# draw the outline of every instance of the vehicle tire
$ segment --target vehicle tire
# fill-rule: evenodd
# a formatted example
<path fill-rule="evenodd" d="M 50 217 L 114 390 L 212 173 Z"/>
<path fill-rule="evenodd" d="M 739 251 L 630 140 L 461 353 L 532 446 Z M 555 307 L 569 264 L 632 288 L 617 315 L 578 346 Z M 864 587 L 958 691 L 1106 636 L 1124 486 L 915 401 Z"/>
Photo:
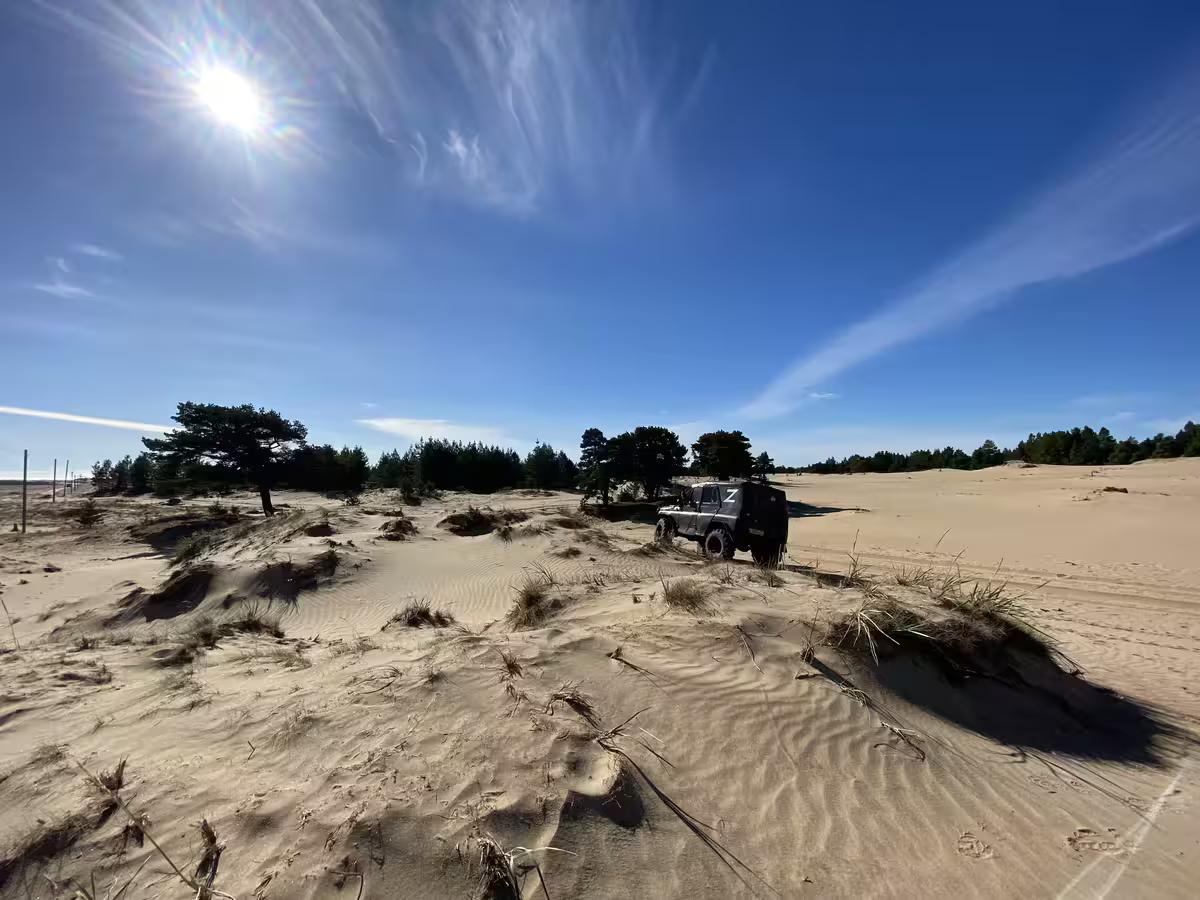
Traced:
<path fill-rule="evenodd" d="M 711 559 L 721 558 L 726 559 L 731 559 L 735 551 L 734 541 L 728 531 L 720 527 L 712 529 L 706 536 L 703 545 L 703 552 L 705 556 Z"/>
<path fill-rule="evenodd" d="M 754 543 L 751 548 L 752 558 L 757 565 L 769 568 L 776 568 L 780 563 L 783 553 L 783 544 L 763 541 Z"/>
<path fill-rule="evenodd" d="M 665 516 L 658 519 L 655 528 L 655 541 L 658 543 L 668 544 L 673 542 L 676 534 L 675 522 Z"/>

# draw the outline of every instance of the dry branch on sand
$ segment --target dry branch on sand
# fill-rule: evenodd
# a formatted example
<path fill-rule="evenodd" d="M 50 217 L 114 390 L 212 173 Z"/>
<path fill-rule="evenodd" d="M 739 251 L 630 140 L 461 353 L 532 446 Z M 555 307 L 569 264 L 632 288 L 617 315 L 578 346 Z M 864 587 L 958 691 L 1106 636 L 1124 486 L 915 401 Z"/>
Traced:
<path fill-rule="evenodd" d="M 203 845 L 202 856 L 194 877 L 190 877 L 178 866 L 146 828 L 148 816 L 135 814 L 120 795 L 119 789 L 123 784 L 113 788 L 93 774 L 80 763 L 76 762 L 77 766 L 94 785 L 108 796 L 109 808 L 119 808 L 125 813 L 141 835 L 148 840 L 178 878 L 199 898 L 223 898 L 234 900 L 233 896 L 213 887 L 217 865 L 223 846 L 218 843 L 215 832 L 205 819 L 200 826 Z M 124 767 L 123 760 L 119 768 L 123 775 Z"/>

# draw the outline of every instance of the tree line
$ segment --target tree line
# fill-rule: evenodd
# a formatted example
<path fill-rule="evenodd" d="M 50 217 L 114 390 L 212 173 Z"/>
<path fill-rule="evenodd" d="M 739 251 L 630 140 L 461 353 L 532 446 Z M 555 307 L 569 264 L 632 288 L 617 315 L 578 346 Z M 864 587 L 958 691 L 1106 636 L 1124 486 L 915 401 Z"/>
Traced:
<path fill-rule="evenodd" d="M 1118 441 L 1105 426 L 1096 431 L 1088 426 L 1043 433 L 1032 433 L 1013 448 L 1001 449 L 990 439 L 970 453 L 954 447 L 901 453 L 881 450 L 869 456 L 854 454 L 837 461 L 833 456 L 822 462 L 799 468 L 782 467 L 776 471 L 828 474 L 908 472 L 940 468 L 961 469 L 983 469 L 1013 460 L 1036 464 L 1057 465 L 1123 465 L 1150 459 L 1200 456 L 1200 427 L 1189 421 L 1174 435 L 1160 433 L 1142 440 L 1131 437 Z"/>
<path fill-rule="evenodd" d="M 259 491 L 265 514 L 272 514 L 271 488 L 284 487 L 353 496 L 368 487 L 399 489 L 409 503 L 449 488 L 483 493 L 518 486 L 546 489 L 574 489 L 579 471 L 567 454 L 539 441 L 524 458 L 508 448 L 434 438 L 421 439 L 402 453 L 397 450 L 383 453 L 373 466 L 363 448 L 308 444 L 306 427 L 298 421 L 284 419 L 278 412 L 246 405 L 233 407 L 182 402 L 173 418 L 178 427 L 161 438 L 143 438 L 146 450 L 135 457 L 97 462 L 92 466 L 92 480 L 98 494 L 155 493 L 163 495 L 220 492 L 250 484 Z"/>
<path fill-rule="evenodd" d="M 582 436 L 579 465 L 564 452 L 539 441 L 523 458 L 511 448 L 434 438 L 421 439 L 407 449 L 384 452 L 373 466 L 362 448 L 308 444 L 306 427 L 273 411 L 246 405 L 232 407 L 184 402 L 172 418 L 178 426 L 161 438 L 142 438 L 146 451 L 116 462 L 106 460 L 93 465 L 93 483 L 99 493 L 157 493 L 165 495 L 221 491 L 249 484 L 259 491 L 265 514 L 273 514 L 270 489 L 278 487 L 353 495 L 368 487 L 398 489 L 409 502 L 445 489 L 488 492 L 515 487 L 567 490 L 579 488 L 607 503 L 615 487 L 621 499 L 654 498 L 677 476 L 684 473 L 688 450 L 670 429 L 660 426 L 641 426 L 607 439 L 599 429 L 587 429 Z M 752 458 L 748 439 L 740 432 L 714 432 L 701 436 L 692 446 L 692 470 L 727 477 L 764 475 L 774 467 L 767 453 Z"/>
<path fill-rule="evenodd" d="M 608 438 L 599 428 L 587 428 L 581 437 L 579 464 L 562 451 L 539 441 L 523 458 L 512 448 L 434 438 L 421 439 L 404 451 L 386 451 L 373 466 L 363 448 L 308 444 L 306 426 L 277 412 L 247 405 L 230 407 L 188 402 L 178 404 L 175 429 L 160 438 L 143 438 L 144 453 L 93 465 L 93 483 L 99 493 L 157 493 L 212 492 L 250 484 L 259 491 L 265 514 L 274 513 L 269 491 L 276 486 L 353 496 L 367 487 L 399 489 L 410 503 L 442 490 L 488 492 L 515 487 L 564 490 L 576 489 L 607 504 L 615 492 L 618 500 L 656 497 L 678 476 L 688 472 L 722 480 L 800 471 L 816 473 L 900 472 L 937 468 L 982 469 L 1015 459 L 1033 463 L 1079 465 L 1124 464 L 1150 458 L 1200 455 L 1200 428 L 1190 421 L 1177 434 L 1119 441 L 1105 428 L 1095 431 L 1089 427 L 1029 435 L 1014 448 L 1002 449 L 989 439 L 971 453 L 952 447 L 903 453 L 879 451 L 870 456 L 854 455 L 801 468 L 777 466 L 766 452 L 754 455 L 749 439 L 740 431 L 711 431 L 698 437 L 688 450 L 673 431 L 663 426 L 641 426 Z"/>

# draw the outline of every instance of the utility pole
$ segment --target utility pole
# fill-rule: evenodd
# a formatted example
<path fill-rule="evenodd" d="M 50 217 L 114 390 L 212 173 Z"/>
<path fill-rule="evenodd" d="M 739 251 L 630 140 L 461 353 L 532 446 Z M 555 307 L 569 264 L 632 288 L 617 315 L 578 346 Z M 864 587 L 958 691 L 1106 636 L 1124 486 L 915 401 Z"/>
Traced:
<path fill-rule="evenodd" d="M 52 503 L 56 502 L 57 466 L 57 459 L 55 458 L 53 463 L 52 486 Z M 65 483 L 64 485 L 64 497 L 65 495 Z"/>
<path fill-rule="evenodd" d="M 24 452 L 22 487 L 22 507 L 21 530 L 22 534 L 26 533 L 27 511 L 27 482 L 28 460 L 28 451 L 27 448 Z"/>
<path fill-rule="evenodd" d="M 66 465 L 64 471 L 64 497 L 69 474 L 69 457 L 66 461 Z M 73 494 L 74 492 L 73 488 L 73 484 L 71 493 Z"/>

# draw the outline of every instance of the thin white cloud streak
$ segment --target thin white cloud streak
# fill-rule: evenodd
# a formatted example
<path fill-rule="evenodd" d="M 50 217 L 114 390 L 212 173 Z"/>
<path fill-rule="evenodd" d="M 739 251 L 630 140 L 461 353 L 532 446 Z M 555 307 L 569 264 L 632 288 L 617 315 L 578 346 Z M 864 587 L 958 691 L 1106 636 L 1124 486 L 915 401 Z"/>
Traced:
<path fill-rule="evenodd" d="M 87 243 L 81 243 L 73 245 L 73 250 L 77 253 L 98 259 L 115 262 L 123 261 L 123 256 L 117 252 L 95 244 Z"/>
<path fill-rule="evenodd" d="M 435 438 L 468 442 L 476 441 L 503 446 L 525 445 L 529 442 L 512 438 L 499 427 L 458 423 L 442 419 L 427 419 L 382 417 L 357 419 L 356 423 L 373 430 L 401 437 L 414 442 L 422 438 Z"/>
<path fill-rule="evenodd" d="M 20 416 L 121 429 L 150 433 L 164 433 L 171 430 L 170 426 L 65 413 L 7 406 L 0 406 L 0 414 Z"/>
<path fill-rule="evenodd" d="M 42 282 L 32 284 L 33 289 L 62 299 L 75 299 L 90 298 L 95 296 L 94 292 L 81 286 L 56 279 L 52 282 Z"/>
<path fill-rule="evenodd" d="M 747 417 L 766 418 L 785 414 L 800 405 L 815 386 L 882 353 L 991 308 L 1025 287 L 1070 278 L 1147 253 L 1195 228 L 1200 218 L 1200 67 L 1192 67 L 1166 95 L 1119 132 L 1071 176 L 1040 194 L 1009 220 L 937 270 L 896 302 L 846 329 L 814 353 L 799 360 L 741 410 Z"/>

